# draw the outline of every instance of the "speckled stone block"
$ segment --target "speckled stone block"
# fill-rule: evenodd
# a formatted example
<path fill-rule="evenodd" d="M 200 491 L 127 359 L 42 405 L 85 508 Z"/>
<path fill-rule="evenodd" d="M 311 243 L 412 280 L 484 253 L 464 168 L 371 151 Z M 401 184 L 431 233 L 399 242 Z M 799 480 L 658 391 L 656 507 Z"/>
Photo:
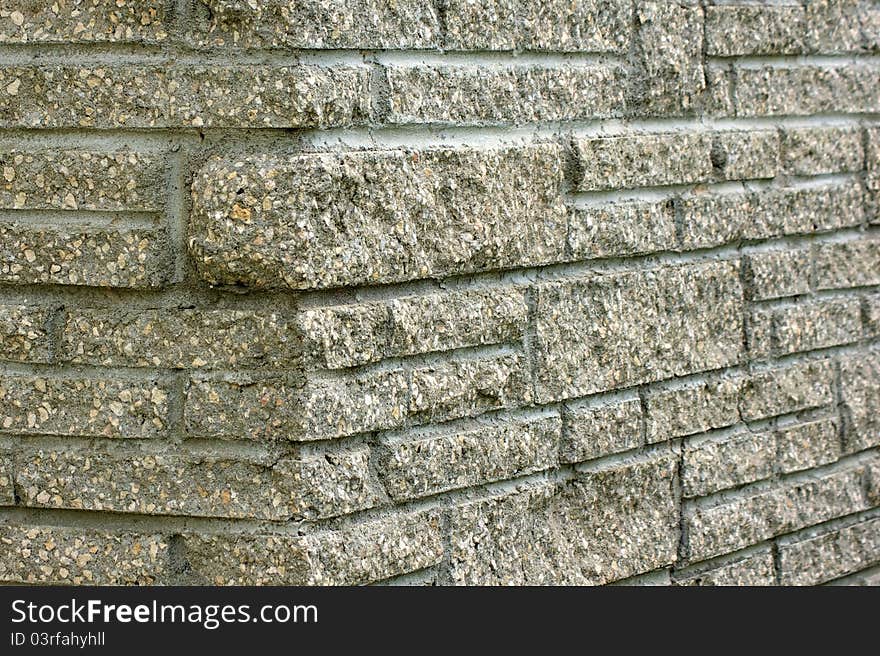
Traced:
<path fill-rule="evenodd" d="M 863 237 L 852 241 L 817 244 L 814 250 L 816 283 L 817 289 L 830 289 L 852 287 L 871 286 L 880 284 L 880 238 Z"/>
<path fill-rule="evenodd" d="M 830 360 L 825 359 L 768 369 L 751 374 L 743 383 L 740 404 L 740 412 L 744 420 L 751 421 L 802 410 L 830 405 L 834 399 L 832 387 L 834 372 Z"/>
<path fill-rule="evenodd" d="M 7 583 L 51 585 L 149 585 L 167 583 L 171 573 L 169 537 L 159 534 L 95 530 L 78 527 L 28 526 L 4 523 L 0 527 L 0 581 Z"/>
<path fill-rule="evenodd" d="M 0 505 L 7 506 L 15 505 L 16 500 L 13 482 L 13 478 L 12 459 L 6 454 L 0 454 Z"/>
<path fill-rule="evenodd" d="M 862 298 L 863 316 L 865 332 L 865 336 L 869 338 L 872 337 L 880 336 L 880 294 L 874 293 L 866 295 Z"/>
<path fill-rule="evenodd" d="M 714 133 L 711 156 L 716 178 L 724 180 L 737 180 L 768 179 L 776 176 L 779 169 L 779 151 L 780 137 L 776 130 L 753 130 L 751 131 L 723 131 Z"/>
<path fill-rule="evenodd" d="M 867 218 L 871 223 L 880 223 L 880 128 L 874 128 L 865 130 L 867 137 L 865 187 L 868 194 L 867 203 L 868 207 Z M 878 34 L 880 34 L 880 17 L 878 17 Z"/>
<path fill-rule="evenodd" d="M 880 563 L 880 518 L 873 518 L 849 526 L 800 538 L 787 538 L 779 542 L 780 577 L 783 585 L 817 585 L 858 571 L 876 563 Z"/>
<path fill-rule="evenodd" d="M 0 153 L 0 209 L 31 209 L 119 211 L 155 211 L 164 208 L 166 194 L 164 190 L 165 163 L 163 154 L 128 150 L 103 151 L 91 150 L 42 150 L 2 149 Z"/>
<path fill-rule="evenodd" d="M 683 447 L 682 474 L 682 492 L 685 497 L 705 496 L 721 490 L 768 478 L 774 473 L 774 461 L 776 453 L 776 445 L 773 433 L 744 431 L 718 437 L 690 441 Z"/>
<path fill-rule="evenodd" d="M 775 568 L 772 554 L 769 550 L 760 553 L 722 565 L 718 565 L 684 577 L 675 579 L 675 585 L 682 586 L 716 586 L 720 587 L 743 586 L 776 586 Z"/>
<path fill-rule="evenodd" d="M 238 0 L 199 0 L 197 17 L 187 35 L 188 41 L 196 47 L 273 48 L 385 49 L 410 48 L 433 48 L 439 45 L 440 26 L 434 4 L 413 0 L 397 0 L 393 2 L 378 0 L 264 0 L 257 2 L 242 2 Z"/>
<path fill-rule="evenodd" d="M 171 386 L 169 381 L 157 377 L 146 378 L 61 376 L 48 370 L 45 375 L 4 373 L 0 382 L 0 426 L 4 432 L 11 433 L 123 438 L 153 438 L 163 436 L 169 428 Z"/>
<path fill-rule="evenodd" d="M 645 393 L 646 420 L 646 436 L 648 443 L 655 443 L 731 425 L 739 422 L 738 404 L 742 377 L 713 379 L 692 384 L 649 391 Z"/>
<path fill-rule="evenodd" d="M 863 168 L 864 156 L 862 144 L 862 131 L 856 127 L 825 127 L 817 128 L 784 129 L 783 133 L 782 146 L 782 162 L 784 171 L 791 175 L 806 176 L 859 171 Z"/>
<path fill-rule="evenodd" d="M 870 14 L 878 11 L 876 5 L 862 0 L 811 0 L 805 4 L 805 26 L 807 47 L 809 51 L 825 54 L 859 52 L 866 49 L 866 36 L 863 32 L 863 26 L 870 18 Z"/>
<path fill-rule="evenodd" d="M 417 152 L 385 151 L 338 154 L 310 154 L 287 157 L 255 156 L 237 160 L 212 159 L 197 175 L 193 188 L 194 209 L 190 227 L 190 252 L 202 277 L 211 284 L 243 284 L 250 287 L 300 289 L 397 282 L 515 266 L 529 266 L 558 261 L 564 250 L 567 220 L 560 193 L 562 174 L 560 146 L 540 145 L 492 149 L 440 149 Z"/>
<path fill-rule="evenodd" d="M 628 273 L 616 273 L 557 283 L 543 283 L 536 286 L 536 389 L 539 402 L 548 402 L 736 364 L 742 355 L 742 292 L 739 280 L 739 267 L 737 262 L 713 262 Z"/>
<path fill-rule="evenodd" d="M 808 469 L 835 462 L 840 456 L 840 444 L 838 424 L 834 416 L 824 419 L 792 426 L 777 430 L 775 434 L 776 448 L 776 467 L 782 473 L 789 473 Z"/>
<path fill-rule="evenodd" d="M 699 560 L 734 551 L 763 540 L 841 516 L 864 510 L 869 506 L 862 489 L 863 467 L 856 466 L 828 473 L 814 475 L 806 479 L 761 485 L 731 499 L 724 499 L 713 504 L 693 506 L 685 515 L 689 560 Z"/>
<path fill-rule="evenodd" d="M 277 534 L 188 534 L 184 536 L 186 561 L 197 577 L 212 585 L 361 585 L 432 566 L 440 562 L 443 552 L 439 517 L 434 511 L 408 515 L 401 514 L 336 531 L 327 531 L 304 536 Z"/>
<path fill-rule="evenodd" d="M 64 0 L 60 2 L 17 2 L 6 8 L 0 9 L 0 43 L 20 44 L 31 43 L 134 43 L 153 44 L 167 41 L 172 16 L 167 13 L 168 3 L 163 0 Z"/>
<path fill-rule="evenodd" d="M 366 67 L 324 67 L 308 65 L 287 66 L 250 65 L 246 66 L 138 65 L 115 64 L 110 66 L 81 67 L 54 65 L 9 66 L 0 70 L 0 127 L 60 128 L 159 128 L 163 127 L 298 128 L 346 126 L 365 122 L 369 111 L 368 89 L 370 73 Z"/>
<path fill-rule="evenodd" d="M 568 463 L 576 463 L 637 448 L 642 445 L 643 421 L 641 402 L 637 397 L 626 400 L 585 404 L 581 403 L 566 404 L 564 414 L 564 427 L 560 449 L 560 461 Z"/>
<path fill-rule="evenodd" d="M 538 3 L 528 0 L 487 0 L 480 2 L 465 0 L 447 0 L 444 11 L 445 47 L 454 50 L 515 50 L 613 52 L 625 52 L 629 42 L 631 7 L 627 0 L 583 0 L 573 3 L 566 0 L 548 0 Z"/>
<path fill-rule="evenodd" d="M 880 387 L 877 382 L 880 377 L 880 352 L 865 352 L 852 357 L 842 358 L 840 366 L 841 378 L 841 394 L 845 433 L 845 447 L 849 453 L 880 445 Z"/>
<path fill-rule="evenodd" d="M 862 334 L 860 302 L 858 298 L 842 298 L 800 303 L 763 310 L 755 314 L 766 314 L 772 325 L 769 344 L 764 341 L 749 345 L 760 354 L 781 355 L 824 348 L 858 341 Z"/>
<path fill-rule="evenodd" d="M 229 518 L 248 518 L 281 521 L 292 519 L 318 519 L 362 510 L 375 504 L 378 498 L 369 481 L 368 449 L 360 448 L 296 460 L 284 458 L 275 463 L 256 459 L 121 450 L 106 448 L 83 450 L 78 449 L 19 451 L 14 455 L 14 477 L 24 506 L 92 510 L 155 515 L 181 515 Z"/>
<path fill-rule="evenodd" d="M 125 312 L 106 309 L 71 309 L 67 313 L 62 336 L 61 359 L 72 362 L 116 366 L 179 368 L 247 368 L 266 367 L 270 369 L 293 368 L 298 361 L 297 338 L 289 322 L 281 313 L 244 310 L 166 308 L 162 309 L 136 309 Z"/>
<path fill-rule="evenodd" d="M 782 6 L 774 5 L 723 5 L 706 7 L 705 21 L 707 54 L 712 56 L 783 55 L 802 54 L 805 49 L 805 9 L 799 5 Z"/>
<path fill-rule="evenodd" d="M 561 423 L 558 415 L 528 420 L 494 421 L 466 430 L 449 433 L 420 435 L 387 445 L 387 454 L 381 459 L 380 478 L 390 497 L 396 501 L 411 499 L 451 490 L 519 476 L 550 468 L 557 463 Z"/>
<path fill-rule="evenodd" d="M 675 224 L 672 201 L 636 202 L 619 202 L 572 208 L 569 217 L 568 246 L 571 258 L 577 260 L 584 259 L 618 257 L 676 249 Z"/>
<path fill-rule="evenodd" d="M 390 112 L 387 121 L 397 124 L 420 123 L 449 125 L 468 124 L 525 123 L 620 117 L 626 114 L 628 109 L 626 94 L 628 83 L 626 69 L 613 65 L 569 66 L 565 67 L 514 66 L 504 69 L 475 65 L 471 66 L 392 66 L 386 68 L 389 90 Z"/>
<path fill-rule="evenodd" d="M 676 560 L 675 513 L 673 494 L 675 459 L 671 454 L 658 454 L 647 460 L 618 464 L 609 468 L 580 474 L 573 480 L 558 484 L 548 484 L 488 500 L 464 504 L 451 512 L 451 575 L 453 583 L 480 585 L 518 584 L 541 585 L 553 584 L 572 585 L 597 584 L 621 579 L 672 564 Z"/>
<path fill-rule="evenodd" d="M 0 225 L 0 282 L 10 284 L 41 284 L 107 287 L 147 288 L 163 286 L 173 274 L 167 235 L 163 229 L 141 228 L 92 228 L 57 225 L 50 226 L 2 221 Z"/>
<path fill-rule="evenodd" d="M 812 259 L 809 248 L 757 251 L 749 254 L 744 258 L 745 288 L 750 299 L 758 301 L 805 294 L 809 293 L 811 286 Z"/>
<path fill-rule="evenodd" d="M 49 322 L 53 316 L 53 309 L 48 307 L 17 305 L 0 305 L 0 360 L 23 362 L 49 363 L 52 356 Z"/>

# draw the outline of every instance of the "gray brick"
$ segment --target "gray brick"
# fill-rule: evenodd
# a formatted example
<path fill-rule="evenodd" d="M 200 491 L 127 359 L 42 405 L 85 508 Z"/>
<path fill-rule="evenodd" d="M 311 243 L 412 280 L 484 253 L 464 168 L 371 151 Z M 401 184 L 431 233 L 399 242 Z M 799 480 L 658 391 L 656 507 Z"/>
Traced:
<path fill-rule="evenodd" d="M 388 455 L 384 457 L 380 475 L 385 489 L 394 500 L 400 501 L 498 480 L 506 479 L 550 468 L 556 464 L 561 426 L 559 416 L 532 420 L 517 420 L 489 423 L 482 426 L 449 434 L 419 437 L 388 446 Z"/>
<path fill-rule="evenodd" d="M 731 425 L 739 421 L 738 403 L 742 378 L 723 378 L 667 389 L 653 390 L 645 393 L 646 409 L 646 435 L 648 443 L 654 443 Z"/>
<path fill-rule="evenodd" d="M 637 398 L 594 405 L 572 404 L 566 406 L 564 417 L 564 430 L 560 453 L 562 462 L 575 463 L 637 448 L 642 445 L 642 412 L 641 401 Z"/>
<path fill-rule="evenodd" d="M 880 294 L 875 293 L 863 296 L 863 317 L 865 325 L 865 336 L 869 338 L 872 337 L 880 336 Z"/>
<path fill-rule="evenodd" d="M 744 258 L 744 264 L 747 294 L 753 300 L 765 300 L 789 296 L 806 294 L 810 292 L 812 262 L 809 249 L 794 249 L 753 252 Z"/>
<path fill-rule="evenodd" d="M 862 21 L 868 12 L 877 10 L 861 0 L 812 0 L 805 4 L 806 18 L 805 24 L 807 48 L 813 52 L 833 54 L 837 53 L 858 52 L 864 50 L 864 40 L 862 32 Z"/>
<path fill-rule="evenodd" d="M 714 567 L 676 580 L 676 585 L 691 586 L 772 586 L 776 584 L 773 556 L 769 550 L 733 562 Z"/>
<path fill-rule="evenodd" d="M 805 176 L 844 172 L 854 172 L 862 169 L 864 160 L 861 129 L 855 127 L 825 127 L 815 128 L 786 129 L 783 133 L 782 148 L 782 160 L 783 168 L 787 174 Z"/>
<path fill-rule="evenodd" d="M 880 285 L 880 238 L 862 238 L 845 242 L 831 242 L 815 245 L 816 284 L 818 289 L 829 289 L 876 285 Z"/>
<path fill-rule="evenodd" d="M 732 65 L 710 61 L 704 68 L 706 83 L 706 89 L 703 96 L 703 111 L 705 115 L 713 117 L 728 117 L 734 115 L 733 81 L 734 77 Z"/>
<path fill-rule="evenodd" d="M 13 473 L 12 460 L 6 455 L 0 455 L 0 505 L 5 506 L 14 506 L 16 501 L 13 483 Z"/>
<path fill-rule="evenodd" d="M 45 363 L 50 362 L 52 354 L 50 340 L 49 322 L 53 314 L 52 308 L 21 305 L 0 305 L 0 360 Z"/>
<path fill-rule="evenodd" d="M 778 430 L 775 434 L 777 449 L 776 458 L 778 471 L 788 473 L 809 469 L 834 462 L 840 457 L 840 445 L 837 422 L 833 417 L 797 425 Z"/>
<path fill-rule="evenodd" d="M 768 478 L 774 473 L 774 461 L 776 454 L 776 444 L 773 433 L 767 432 L 755 433 L 747 431 L 723 436 L 719 438 L 704 439 L 687 443 L 683 451 L 682 480 L 682 493 L 689 497 L 708 495 L 726 488 L 734 487 Z"/>
<path fill-rule="evenodd" d="M 779 164 L 779 133 L 774 130 L 754 130 L 752 131 L 727 131 L 719 132 L 714 135 L 712 158 L 716 177 L 726 180 L 757 179 L 773 178 L 777 175 Z"/>
<path fill-rule="evenodd" d="M 880 378 L 880 354 L 873 352 L 868 352 L 841 359 L 841 391 L 842 409 L 845 422 L 845 444 L 847 452 L 853 452 L 880 445 L 880 389 L 877 382 Z"/>
<path fill-rule="evenodd" d="M 607 469 L 580 474 L 572 482 L 549 484 L 489 500 L 468 503 L 455 509 L 451 517 L 452 546 L 451 575 L 454 583 L 484 585 L 511 584 L 596 584 L 622 579 L 671 564 L 676 558 L 676 515 L 673 494 L 675 459 L 671 454 L 660 454 L 643 461 L 620 464 Z"/>
<path fill-rule="evenodd" d="M 834 373 L 830 360 L 818 360 L 809 362 L 779 367 L 752 374 L 743 382 L 740 410 L 743 419 L 751 421 L 802 410 L 830 405 L 834 399 L 832 388 Z"/>
<path fill-rule="evenodd" d="M 618 202 L 571 209 L 569 220 L 568 243 L 572 260 L 615 257 L 671 250 L 676 248 L 676 237 L 672 201 L 646 202 Z"/>
<path fill-rule="evenodd" d="M 784 540 L 779 547 L 780 577 L 783 585 L 815 585 L 859 571 L 880 562 L 880 518 L 873 518 L 853 525 L 821 533 L 812 537 Z"/>
<path fill-rule="evenodd" d="M 167 3 L 162 0 L 141 0 L 129 3 L 112 0 L 77 0 L 52 4 L 20 2 L 0 10 L 0 43 L 139 43 L 150 44 L 161 43 L 168 38 L 169 24 L 172 17 L 166 13 Z"/>
<path fill-rule="evenodd" d="M 732 365 L 739 361 L 742 347 L 742 296 L 737 262 L 715 262 L 628 273 L 616 273 L 563 282 L 543 283 L 536 286 L 536 382 L 537 400 L 543 403 Z"/>
<path fill-rule="evenodd" d="M 869 208 L 868 219 L 871 223 L 880 223 L 880 127 L 866 130 L 867 138 L 866 161 L 867 173 L 865 177 L 865 186 L 869 196 L 866 202 Z M 880 17 L 877 22 L 880 24 Z"/>
<path fill-rule="evenodd" d="M 516 266 L 530 266 L 559 261 L 563 255 L 567 220 L 560 193 L 562 176 L 560 148 L 551 144 L 486 150 L 441 149 L 407 153 L 401 151 L 247 157 L 236 162 L 213 158 L 197 175 L 194 185 L 194 209 L 190 227 L 190 251 L 203 278 L 213 284 L 240 284 L 261 288 L 308 288 L 395 282 Z M 273 240 L 264 239 L 267 230 L 273 230 Z"/>
<path fill-rule="evenodd" d="M 707 54 L 714 56 L 778 55 L 791 55 L 804 53 L 805 48 L 805 12 L 802 6 L 750 5 L 746 6 L 730 5 L 706 7 L 706 40 Z"/>
<path fill-rule="evenodd" d="M 841 298 L 802 303 L 776 308 L 770 311 L 773 326 L 772 343 L 772 354 L 781 355 L 829 347 L 853 342 L 858 340 L 862 335 L 860 302 L 857 298 Z"/>

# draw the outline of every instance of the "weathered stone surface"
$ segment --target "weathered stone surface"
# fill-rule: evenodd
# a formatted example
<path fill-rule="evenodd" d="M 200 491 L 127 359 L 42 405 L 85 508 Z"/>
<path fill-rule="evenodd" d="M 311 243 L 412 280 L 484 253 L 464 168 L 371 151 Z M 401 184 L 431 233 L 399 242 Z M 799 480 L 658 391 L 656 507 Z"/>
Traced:
<path fill-rule="evenodd" d="M 140 309 L 124 312 L 114 309 L 72 309 L 68 311 L 62 337 L 61 358 L 73 362 L 117 366 L 181 368 L 292 368 L 297 362 L 297 339 L 288 321 L 281 313 L 240 310 L 168 308 L 164 309 Z"/>
<path fill-rule="evenodd" d="M 801 54 L 805 49 L 804 21 L 805 13 L 802 6 L 752 5 L 723 5 L 706 7 L 705 21 L 707 54 L 715 56 L 782 55 Z"/>
<path fill-rule="evenodd" d="M 832 387 L 834 373 L 830 360 L 819 360 L 774 368 L 755 373 L 747 377 L 743 384 L 740 405 L 740 412 L 744 420 L 751 421 L 831 404 L 834 398 Z"/>
<path fill-rule="evenodd" d="M 166 195 L 164 188 L 165 162 L 161 154 L 128 150 L 105 151 L 87 150 L 4 150 L 0 151 L 0 209 L 96 210 L 113 211 L 121 210 L 144 211 L 160 210 L 164 205 Z"/>
<path fill-rule="evenodd" d="M 771 310 L 757 309 L 747 313 L 746 318 L 746 349 L 752 362 L 770 359 L 774 352 L 774 314 Z"/>
<path fill-rule="evenodd" d="M 626 92 L 627 86 L 626 70 L 620 66 L 606 65 L 546 67 L 516 65 L 506 69 L 474 65 L 470 66 L 393 66 L 385 68 L 389 87 L 390 113 L 387 120 L 392 123 L 471 124 L 519 123 L 619 117 L 627 112 Z"/>
<path fill-rule="evenodd" d="M 654 443 L 731 425 L 739 421 L 738 403 L 742 377 L 717 379 L 665 389 L 652 390 L 645 394 L 646 414 L 646 437 L 648 443 Z"/>
<path fill-rule="evenodd" d="M 808 302 L 757 311 L 752 316 L 763 314 L 772 322 L 771 343 L 758 343 L 749 346 L 761 354 L 781 355 L 824 348 L 856 341 L 862 336 L 860 304 L 858 298 L 842 298 Z"/>
<path fill-rule="evenodd" d="M 723 131 L 714 134 L 711 157 L 716 177 L 725 180 L 760 179 L 772 178 L 776 176 L 779 168 L 779 133 L 772 130 L 755 130 L 751 131 Z"/>
<path fill-rule="evenodd" d="M 880 67 L 868 65 L 844 65 L 824 67 L 812 65 L 801 65 L 790 67 L 744 67 L 737 70 L 735 106 L 737 115 L 744 116 L 807 115 L 828 112 L 877 112 L 880 107 L 880 96 L 876 93 L 880 72 Z"/>
<path fill-rule="evenodd" d="M 548 0 L 538 3 L 527 0 L 487 0 L 480 2 L 465 0 L 448 0 L 445 5 L 444 18 L 446 33 L 445 48 L 456 50 L 527 50 L 615 52 L 625 52 L 628 45 L 631 19 L 631 6 L 626 0 L 583 0 L 573 3 L 566 0 Z"/>
<path fill-rule="evenodd" d="M 735 262 L 713 262 L 628 273 L 616 273 L 563 282 L 543 283 L 536 286 L 536 389 L 539 402 L 547 402 L 731 365 L 739 362 L 742 346 L 742 292 L 739 280 L 739 265 Z"/>
<path fill-rule="evenodd" d="M 686 576 L 675 581 L 676 585 L 693 586 L 771 586 L 776 584 L 773 556 L 769 550 L 749 557 Z"/>
<path fill-rule="evenodd" d="M 385 489 L 392 499 L 399 501 L 518 476 L 546 469 L 556 464 L 562 422 L 557 415 L 537 419 L 490 423 L 468 430 L 433 436 L 419 437 L 388 445 L 388 455 L 382 459 L 380 476 Z"/>
<path fill-rule="evenodd" d="M 812 263 L 809 249 L 770 250 L 751 253 L 744 258 L 744 268 L 747 294 L 753 300 L 757 301 L 804 294 L 810 292 Z"/>
<path fill-rule="evenodd" d="M 854 172 L 862 169 L 864 160 L 862 144 L 862 131 L 856 127 L 824 127 L 814 128 L 787 129 L 783 131 L 782 148 L 782 160 L 783 168 L 787 174 L 804 176 L 843 172 Z"/>
<path fill-rule="evenodd" d="M 861 238 L 856 240 L 844 242 L 829 242 L 815 246 L 815 265 L 816 285 L 818 289 L 829 289 L 876 285 L 880 284 L 880 238 Z"/>
<path fill-rule="evenodd" d="M 728 117 L 734 115 L 733 81 L 734 77 L 733 66 L 726 63 L 722 64 L 710 61 L 704 68 L 706 83 L 706 89 L 703 96 L 703 111 L 705 115 L 712 117 Z"/>
<path fill-rule="evenodd" d="M 78 67 L 54 65 L 8 66 L 0 70 L 0 127 L 60 128 L 239 127 L 296 128 L 346 126 L 364 122 L 369 110 L 369 69 L 365 67 L 323 67 L 307 65 L 280 67 L 261 65 L 232 66 L 154 65 L 116 65 L 109 66 Z"/>
<path fill-rule="evenodd" d="M 0 305 L 0 360 L 23 362 L 48 363 L 51 359 L 49 322 L 53 315 L 52 308 L 20 305 Z"/>
<path fill-rule="evenodd" d="M 169 557 L 169 539 L 159 534 L 99 531 L 76 527 L 26 526 L 3 523 L 0 527 L 0 578 L 4 583 L 66 585 L 149 585 L 166 582 L 171 569 Z"/>
<path fill-rule="evenodd" d="M 170 422 L 169 397 L 172 392 L 169 382 L 158 378 L 140 379 L 105 377 L 83 377 L 61 376 L 47 371 L 46 375 L 4 373 L 0 382 L 0 426 L 4 432 L 15 433 L 128 438 L 146 438 L 159 437 L 167 431 Z"/>
<path fill-rule="evenodd" d="M 671 564 L 676 558 L 676 517 L 673 495 L 675 459 L 671 454 L 660 454 L 643 461 L 615 465 L 607 469 L 580 474 L 574 480 L 558 484 L 549 484 L 489 500 L 469 503 L 454 509 L 451 518 L 452 543 L 451 574 L 454 583 L 484 585 L 511 584 L 594 584 L 616 580 Z"/>
<path fill-rule="evenodd" d="M 232 374 L 195 374 L 190 377 L 185 391 L 184 420 L 186 434 L 196 437 L 215 437 L 233 439 L 248 439 L 261 441 L 280 440 L 295 440 L 301 437 L 301 414 L 296 381 L 290 377 L 272 377 Z"/>
<path fill-rule="evenodd" d="M 455 349 L 464 347 L 519 341 L 525 329 L 527 310 L 523 292 L 514 288 L 496 288 L 490 290 L 454 291 L 399 298 L 394 300 L 310 309 L 298 315 L 297 322 L 303 337 L 307 360 L 316 362 L 318 366 L 334 369 L 361 365 L 387 358 Z"/>
<path fill-rule="evenodd" d="M 776 448 L 776 467 L 783 474 L 812 468 L 836 461 L 840 455 L 840 444 L 837 421 L 832 417 L 816 421 L 797 425 L 778 430 L 775 434 Z"/>
<path fill-rule="evenodd" d="M 571 258 L 575 260 L 626 256 L 676 249 L 676 237 L 672 201 L 646 202 L 631 202 L 617 202 L 571 209 L 567 242 Z"/>
<path fill-rule="evenodd" d="M 807 48 L 811 51 L 821 53 L 835 53 L 858 52 L 865 48 L 865 35 L 863 35 L 863 26 L 867 27 L 865 21 L 870 19 L 870 14 L 878 11 L 876 4 L 866 3 L 861 0 L 812 0 L 805 4 L 806 19 L 805 23 Z"/>
<path fill-rule="evenodd" d="M 865 521 L 810 537 L 787 539 L 780 542 L 779 550 L 780 576 L 783 585 L 815 585 L 859 571 L 880 562 L 880 518 L 872 518 Z"/>
<path fill-rule="evenodd" d="M 144 288 L 162 286 L 171 274 L 171 268 L 167 236 L 164 230 L 147 228 L 91 228 L 56 225 L 37 225 L 0 222 L 0 282 L 15 284 L 46 284 Z"/>
<path fill-rule="evenodd" d="M 162 0 L 65 0 L 53 3 L 35 2 L 18 2 L 0 10 L 0 43 L 93 43 L 102 42 L 125 43 L 159 43 L 167 40 L 171 16 L 166 13 L 169 4 Z"/>
<path fill-rule="evenodd" d="M 295 460 L 283 459 L 274 464 L 243 458 L 153 453 L 104 449 L 83 450 L 71 448 L 64 450 L 39 450 L 28 453 L 21 451 L 14 454 L 15 480 L 25 506 L 109 511 L 161 515 L 180 515 L 277 520 L 325 518 L 368 508 L 376 503 L 377 497 L 369 481 L 368 452 L 366 447 Z"/>
<path fill-rule="evenodd" d="M 570 404 L 565 406 L 564 427 L 560 452 L 560 461 L 571 463 L 581 462 L 611 454 L 634 449 L 642 445 L 642 411 L 640 398 L 597 404 Z"/>
<path fill-rule="evenodd" d="M 210 283 L 241 284 L 261 288 L 308 288 L 393 282 L 508 267 L 544 264 L 562 259 L 565 241 L 566 215 L 560 194 L 562 175 L 559 146 L 534 145 L 490 150 L 442 149 L 408 153 L 401 151 L 298 155 L 293 157 L 255 156 L 238 161 L 213 159 L 197 174 L 193 189 L 194 210 L 190 228 L 190 251 L 202 276 Z"/>
<path fill-rule="evenodd" d="M 416 368 L 412 371 L 410 413 L 418 421 L 442 421 L 455 418 L 475 416 L 491 410 L 526 405 L 532 400 L 525 357 L 519 353 L 511 353 L 472 359 L 462 359 Z"/>
<path fill-rule="evenodd" d="M 870 338 L 880 336 L 880 294 L 876 293 L 866 295 L 863 299 L 863 318 L 865 326 L 865 336 Z"/>
<path fill-rule="evenodd" d="M 391 3 L 380 0 L 311 0 L 292 2 L 288 0 L 263 0 L 259 2 L 242 2 L 235 0 L 200 0 L 211 20 L 199 17 L 187 35 L 189 41 L 195 46 L 218 46 L 248 48 L 298 48 L 365 49 L 426 48 L 439 46 L 440 25 L 433 4 L 412 0 L 404 0 Z"/>
<path fill-rule="evenodd" d="M 866 160 L 867 172 L 865 176 L 865 185 L 868 195 L 867 203 L 869 207 L 867 214 L 868 220 L 872 223 L 880 223 L 880 127 L 866 130 L 867 137 Z M 878 32 L 880 32 L 880 18 L 878 18 Z"/>
<path fill-rule="evenodd" d="M 328 531 L 300 537 L 286 535 L 220 534 L 188 534 L 184 536 L 186 560 L 198 577 L 213 585 L 359 585 L 422 569 L 439 563 L 443 555 L 440 521 L 436 513 L 429 512 L 410 515 L 399 515 L 337 531 Z"/>
<path fill-rule="evenodd" d="M 682 248 L 703 248 L 741 240 L 756 240 L 788 234 L 797 234 L 831 230 L 861 224 L 865 216 L 865 196 L 859 184 L 854 182 L 827 183 L 816 187 L 796 187 L 755 192 L 707 193 L 694 193 L 681 197 L 677 204 L 681 227 Z"/>
<path fill-rule="evenodd" d="M 880 387 L 877 382 L 880 378 L 880 354 L 873 351 L 841 359 L 841 396 L 844 421 L 846 451 L 853 452 L 880 445 Z"/>
<path fill-rule="evenodd" d="M 755 433 L 747 431 L 687 443 L 683 448 L 682 481 L 682 491 L 685 496 L 690 497 L 708 495 L 721 490 L 768 478 L 774 473 L 774 461 L 776 453 L 776 445 L 774 436 L 771 432 Z"/>
<path fill-rule="evenodd" d="M 760 541 L 841 516 L 864 510 L 869 506 L 862 489 L 863 467 L 851 467 L 830 473 L 817 474 L 805 479 L 765 485 L 729 500 L 723 499 L 717 503 L 692 507 L 685 515 L 690 560 L 699 560 L 734 551 Z"/>
<path fill-rule="evenodd" d="M 13 483 L 13 477 L 12 462 L 8 455 L 0 455 L 0 505 L 11 506 L 15 504 L 15 493 Z"/>

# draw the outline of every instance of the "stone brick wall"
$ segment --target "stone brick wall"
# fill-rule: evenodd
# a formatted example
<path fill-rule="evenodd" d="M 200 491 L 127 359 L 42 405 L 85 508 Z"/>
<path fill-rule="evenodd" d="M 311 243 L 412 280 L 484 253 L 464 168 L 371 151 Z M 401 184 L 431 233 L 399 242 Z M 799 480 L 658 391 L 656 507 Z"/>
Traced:
<path fill-rule="evenodd" d="M 597 0 L 10 0 L 0 13 L 0 581 L 44 583 L 358 584 L 376 582 L 460 584 L 753 584 L 880 583 L 880 4 L 875 0 L 724 2 Z"/>

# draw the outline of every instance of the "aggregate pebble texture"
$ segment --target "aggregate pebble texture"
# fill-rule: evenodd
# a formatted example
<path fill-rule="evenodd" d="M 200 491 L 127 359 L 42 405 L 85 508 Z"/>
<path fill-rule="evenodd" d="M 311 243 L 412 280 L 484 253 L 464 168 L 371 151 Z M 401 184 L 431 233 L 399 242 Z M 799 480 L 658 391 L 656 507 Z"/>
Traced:
<path fill-rule="evenodd" d="M 692 0 L 140 0 L 7 0 L 0 9 L 0 584 L 145 585 L 351 585 L 419 582 L 437 585 L 755 585 L 880 584 L 880 5 L 874 0 L 699 2 Z"/>

